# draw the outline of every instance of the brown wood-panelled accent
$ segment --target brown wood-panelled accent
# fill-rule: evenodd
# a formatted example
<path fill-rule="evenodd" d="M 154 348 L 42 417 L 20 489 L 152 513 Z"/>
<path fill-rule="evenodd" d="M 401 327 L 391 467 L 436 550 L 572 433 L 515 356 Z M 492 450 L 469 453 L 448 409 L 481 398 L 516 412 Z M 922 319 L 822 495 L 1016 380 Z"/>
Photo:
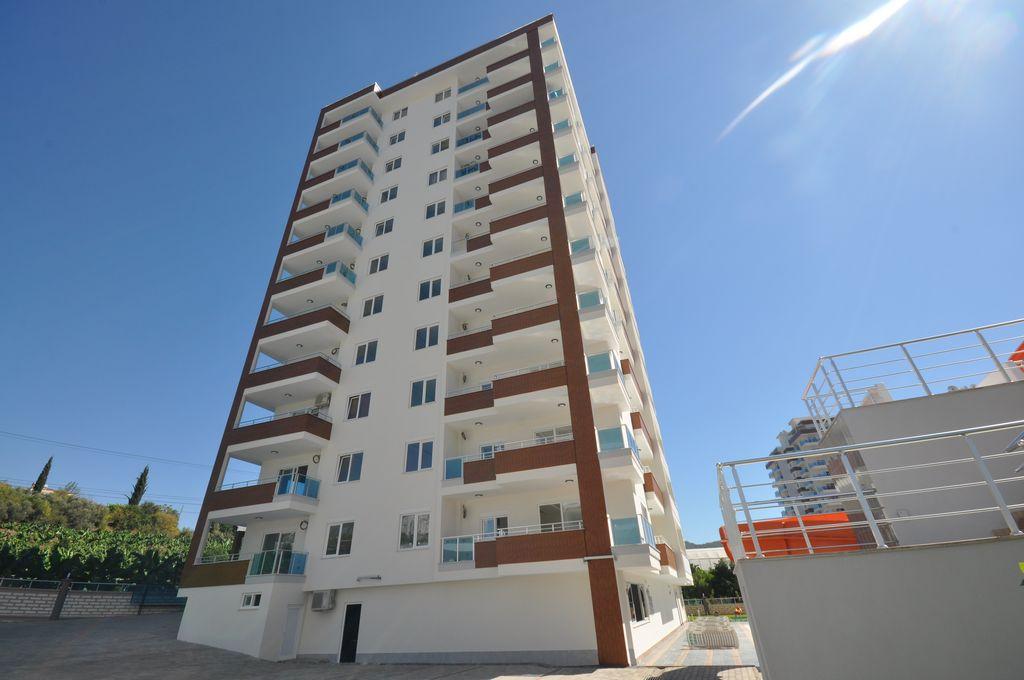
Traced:
<path fill-rule="evenodd" d="M 479 460 L 468 461 L 463 464 L 463 484 L 469 484 L 495 480 L 495 463 L 494 459 L 483 459 Z"/>
<path fill-rule="evenodd" d="M 490 280 L 494 281 L 530 271 L 532 271 L 553 265 L 550 251 L 540 252 L 531 255 L 507 262 L 494 265 L 490 268 Z"/>
<path fill-rule="evenodd" d="M 627 358 L 625 358 L 620 361 L 621 371 L 624 374 L 632 374 L 632 366 L 631 361 Z"/>
<path fill-rule="evenodd" d="M 339 147 L 338 142 L 316 152 L 312 155 L 311 160 L 317 160 L 331 154 L 335 152 Z M 302 176 L 305 177 L 308 175 L 308 169 L 307 171 L 307 175 Z"/>
<path fill-rule="evenodd" d="M 566 374 L 564 365 L 551 368 L 535 371 L 529 373 L 502 378 L 493 381 L 493 395 L 495 399 L 517 395 L 566 385 Z"/>
<path fill-rule="evenodd" d="M 663 506 L 666 506 L 664 494 L 652 472 L 645 472 L 644 475 L 644 484 L 643 484 L 645 492 L 652 493 L 656 496 Z"/>
<path fill-rule="evenodd" d="M 660 543 L 656 546 L 659 552 L 660 560 L 661 565 L 670 567 L 674 569 L 678 569 L 676 555 L 674 550 L 666 544 Z"/>
<path fill-rule="evenodd" d="M 318 136 L 328 133 L 339 128 L 341 124 L 340 118 L 339 120 L 320 128 L 318 132 Z"/>
<path fill-rule="evenodd" d="M 492 98 L 499 95 L 531 82 L 532 78 L 530 72 L 490 89 L 487 92 L 487 97 Z"/>
<path fill-rule="evenodd" d="M 493 234 L 544 219 L 549 216 L 549 208 L 545 205 L 541 205 L 490 222 L 490 233 Z"/>
<path fill-rule="evenodd" d="M 538 30 L 527 33 L 539 138 L 541 164 L 545 169 L 545 195 L 550 199 L 545 206 L 551 238 L 556 296 L 558 303 L 572 428 L 574 432 L 578 486 L 583 518 L 587 557 L 609 557 L 588 561 L 599 660 L 601 664 L 628 665 L 628 656 L 611 547 L 602 474 L 600 466 L 579 315 L 564 210 L 559 199 L 562 195 L 552 124 Z"/>
<path fill-rule="evenodd" d="M 232 429 L 225 438 L 228 445 L 251 442 L 274 437 L 305 432 L 329 440 L 332 428 L 331 423 L 311 414 L 299 414 L 276 420 L 248 425 Z"/>
<path fill-rule="evenodd" d="M 537 142 L 539 138 L 539 132 L 533 132 L 515 139 L 494 146 L 488 149 L 488 155 L 491 160 L 503 154 L 528 145 Z"/>
<path fill-rule="evenodd" d="M 335 170 L 330 170 L 314 177 L 308 180 L 303 183 L 303 190 L 307 189 L 332 179 L 335 175 Z"/>
<path fill-rule="evenodd" d="M 320 374 L 336 383 L 340 381 L 341 371 L 339 366 L 320 356 L 316 356 L 252 373 L 248 375 L 245 381 L 245 387 L 249 388 L 268 384 L 282 380 L 298 377 L 314 373 Z"/>
<path fill-rule="evenodd" d="M 653 447 L 655 444 L 655 440 L 647 428 L 640 412 L 631 412 L 630 417 L 632 426 L 634 430 L 642 430 L 648 441 Z"/>
<path fill-rule="evenodd" d="M 257 338 L 262 339 L 300 328 L 327 321 L 348 334 L 350 323 L 348 317 L 338 310 L 332 307 L 325 307 L 292 317 L 279 320 L 269 323 L 257 329 Z"/>
<path fill-rule="evenodd" d="M 469 238 L 466 242 L 467 252 L 470 252 L 493 244 L 489 233 Z"/>
<path fill-rule="evenodd" d="M 582 558 L 586 555 L 584 530 L 574 530 L 516 536 L 503 536 L 496 539 L 498 564 L 510 564 Z"/>
<path fill-rule="evenodd" d="M 480 409 L 493 407 L 494 403 L 494 396 L 493 389 L 485 389 L 452 396 L 445 398 L 445 408 L 444 413 L 446 416 Z"/>
<path fill-rule="evenodd" d="M 480 197 L 476 199 L 474 205 L 474 209 L 480 209 L 491 206 L 492 202 L 489 196 L 485 195 Z"/>
<path fill-rule="evenodd" d="M 497 335 L 557 321 L 559 318 L 558 305 L 553 303 L 549 305 L 526 310 L 493 319 L 491 331 L 493 335 Z"/>
<path fill-rule="evenodd" d="M 532 180 L 543 177 L 543 167 L 538 165 L 521 172 L 506 177 L 491 183 L 488 186 L 489 194 L 493 194 L 519 185 Z"/>
<path fill-rule="evenodd" d="M 272 502 L 276 485 L 273 481 L 269 483 L 217 491 L 209 498 L 208 511 L 241 507 Z"/>
<path fill-rule="evenodd" d="M 322 244 L 326 238 L 326 232 L 322 232 L 288 244 L 284 250 L 284 255 L 290 255 L 301 251 L 316 245 Z"/>
<path fill-rule="evenodd" d="M 275 295 L 287 291 L 292 290 L 305 285 L 319 281 L 323 278 L 323 267 L 297 276 L 275 282 L 270 289 L 271 295 Z"/>
<path fill-rule="evenodd" d="M 311 206 L 295 211 L 292 222 L 297 221 L 323 211 L 327 209 L 330 205 L 331 201 L 328 199 Z"/>
<path fill-rule="evenodd" d="M 575 450 L 572 440 L 497 452 L 494 459 L 494 471 L 498 474 L 504 474 L 570 464 L 575 463 Z"/>
<path fill-rule="evenodd" d="M 489 171 L 491 168 L 490 162 L 485 160 L 479 163 L 479 173 L 483 173 Z"/>
<path fill-rule="evenodd" d="M 489 568 L 498 566 L 497 557 L 496 541 L 492 540 L 490 541 L 482 541 L 474 542 L 474 564 L 475 568 Z"/>
<path fill-rule="evenodd" d="M 493 337 L 491 329 L 486 329 L 481 331 L 451 338 L 447 340 L 446 350 L 448 355 L 455 354 L 473 349 L 489 346 L 493 344 Z"/>
<path fill-rule="evenodd" d="M 508 56 L 489 65 L 486 69 L 487 73 L 493 72 L 503 67 L 516 62 L 529 56 L 529 50 L 528 48 Z"/>
<path fill-rule="evenodd" d="M 492 127 L 497 124 L 511 119 L 528 111 L 534 110 L 536 106 L 535 102 L 531 100 L 494 115 L 487 118 L 487 123 L 488 127 Z"/>
<path fill-rule="evenodd" d="M 255 359 L 259 340 L 266 335 L 271 325 L 263 325 L 269 313 L 271 295 L 270 290 L 281 270 L 281 262 L 292 236 L 292 227 L 301 199 L 301 186 L 304 179 L 308 177 L 310 164 L 316 147 L 317 131 L 323 126 L 324 114 L 323 109 L 316 122 L 309 144 L 306 157 L 296 185 L 288 220 L 283 231 L 277 255 L 271 269 L 266 292 L 257 317 L 249 347 L 242 365 L 242 369 L 231 405 L 228 411 L 222 437 L 209 478 L 204 500 L 199 512 L 195 529 L 183 572 L 183 579 L 196 568 L 194 564 L 198 550 L 206 532 L 208 508 L 208 500 L 218 487 L 227 456 L 228 439 L 235 431 L 234 424 L 243 400 L 243 383 Z M 282 330 L 287 322 L 294 322 L 296 319 L 288 319 L 273 325 Z M 335 310 L 331 310 L 344 320 L 344 330 L 348 330 L 348 319 Z M 237 583 L 244 581 L 244 565 Z M 323 423 L 328 426 L 326 431 L 329 438 L 330 423 Z M 333 322 L 340 323 L 340 319 Z"/>
<path fill-rule="evenodd" d="M 482 279 L 472 282 L 463 284 L 449 289 L 449 302 L 455 302 L 483 294 L 488 293 L 492 291 L 490 279 Z"/>
<path fill-rule="evenodd" d="M 249 564 L 249 559 L 235 561 L 196 565 L 190 564 L 183 569 L 180 586 L 182 588 L 208 587 L 240 584 L 244 583 Z"/>

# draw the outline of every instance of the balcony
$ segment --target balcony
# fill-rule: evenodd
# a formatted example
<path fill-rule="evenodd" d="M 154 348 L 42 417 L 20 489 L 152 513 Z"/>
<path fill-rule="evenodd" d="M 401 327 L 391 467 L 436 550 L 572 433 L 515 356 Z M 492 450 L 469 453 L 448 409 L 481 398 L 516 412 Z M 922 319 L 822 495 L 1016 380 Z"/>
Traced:
<path fill-rule="evenodd" d="M 461 86 L 457 89 L 457 96 L 460 97 L 472 92 L 482 86 L 491 83 L 487 75 L 482 77 L 479 77 L 475 80 Z"/>
<path fill-rule="evenodd" d="M 467 122 L 475 117 L 483 114 L 489 110 L 487 102 L 483 102 L 477 101 L 477 102 L 462 109 L 455 115 L 458 122 Z"/>
<path fill-rule="evenodd" d="M 636 444 L 630 429 L 622 425 L 597 429 L 597 434 L 599 458 L 604 476 L 608 479 L 626 480 L 636 484 L 642 484 L 644 471 Z"/>
<path fill-rule="evenodd" d="M 616 567 L 624 571 L 646 576 L 661 575 L 662 571 L 660 550 L 656 547 L 656 540 L 649 520 L 641 514 L 628 517 L 611 519 L 612 539 L 612 551 L 615 556 Z"/>
<path fill-rule="evenodd" d="M 300 577 L 304 576 L 308 553 L 288 550 L 259 551 L 252 556 L 247 574 L 247 581 L 256 577 L 278 577 L 282 576 L 291 577 Z"/>
<path fill-rule="evenodd" d="M 303 311 L 293 315 L 266 321 L 257 331 L 258 351 L 280 362 L 285 362 L 315 353 L 329 354 L 343 342 L 348 333 L 350 322 L 348 317 L 340 308 L 330 305 L 326 305 L 319 308 Z"/>
<path fill-rule="evenodd" d="M 359 229 L 344 223 L 329 227 L 323 231 L 308 237 L 294 240 L 285 247 L 281 268 L 290 275 L 294 276 L 301 272 L 307 272 L 326 262 L 339 261 L 352 262 L 362 253 L 363 237 Z"/>
<path fill-rule="evenodd" d="M 618 316 L 612 306 L 605 301 L 602 292 L 599 290 L 585 291 L 577 294 L 578 311 L 583 337 L 585 344 L 590 346 L 597 345 L 613 346 L 617 339 Z"/>
<path fill-rule="evenodd" d="M 281 519 L 306 516 L 314 512 L 317 506 L 320 480 L 299 473 L 272 478 L 255 480 L 223 485 L 209 497 L 208 520 L 227 524 L 246 525 L 252 521 L 266 519 Z"/>
<path fill-rule="evenodd" d="M 538 128 L 536 112 L 536 105 L 532 95 L 532 89 L 524 87 L 509 93 L 502 99 L 503 109 L 487 117 L 487 129 L 497 144 L 519 138 L 532 132 L 536 132 Z"/>
<path fill-rule="evenodd" d="M 665 515 L 667 505 L 664 493 L 650 468 L 644 467 L 643 483 L 648 509 L 653 515 Z"/>
<path fill-rule="evenodd" d="M 347 115 L 332 123 L 325 124 L 318 132 L 318 148 L 324 148 L 333 145 L 342 138 L 361 133 L 379 133 L 383 127 L 383 120 L 374 108 L 368 106 Z"/>
<path fill-rule="evenodd" d="M 564 386 L 568 383 L 563 361 L 549 363 L 495 374 L 490 381 L 470 387 L 464 387 L 449 391 L 445 400 L 445 416 L 452 416 L 495 407 L 501 400 L 528 394 L 534 394 Z"/>
<path fill-rule="evenodd" d="M 285 456 L 319 450 L 326 446 L 330 439 L 332 425 L 329 417 L 322 408 L 314 407 L 241 422 L 226 435 L 227 453 L 234 458 L 259 465 L 275 456 Z"/>
<path fill-rule="evenodd" d="M 361 190 L 364 194 L 371 189 L 374 179 L 374 175 L 370 167 L 361 159 L 356 158 L 349 161 L 333 169 L 307 180 L 303 183 L 302 202 L 307 205 L 313 205 L 329 199 L 347 185 Z"/>
<path fill-rule="evenodd" d="M 660 536 L 655 536 L 655 544 L 659 554 L 662 575 L 669 576 L 673 578 L 678 577 L 678 559 L 675 551 L 671 548 L 666 539 Z"/>
<path fill-rule="evenodd" d="M 315 152 L 311 157 L 308 179 L 317 177 L 355 159 L 363 159 L 371 168 L 379 154 L 379 149 L 376 139 L 368 133 L 361 132 L 341 140 L 336 144 L 329 145 Z"/>
<path fill-rule="evenodd" d="M 481 446 L 481 452 L 464 456 L 445 458 L 444 483 L 446 490 L 459 491 L 462 486 L 495 481 L 495 487 L 510 492 L 515 492 L 545 488 L 563 483 L 567 475 L 574 477 L 576 472 L 562 467 L 575 464 L 575 450 L 572 433 L 568 433 L 509 442 L 492 442 Z"/>
<path fill-rule="evenodd" d="M 499 568 L 505 565 L 572 559 L 582 559 L 586 554 L 582 520 L 549 524 L 513 527 L 494 533 L 443 537 L 442 542 L 441 568 Z"/>
<path fill-rule="evenodd" d="M 243 584 L 249 565 L 249 559 L 243 559 L 237 554 L 221 555 L 212 558 L 199 560 L 194 564 L 188 564 L 183 567 L 180 588 L 193 588 Z"/>
<path fill-rule="evenodd" d="M 313 354 L 283 362 L 279 362 L 254 368 L 243 380 L 243 397 L 246 402 L 252 403 L 264 409 L 275 410 L 286 405 L 312 400 L 321 394 L 333 391 L 338 386 L 341 376 L 341 368 L 329 354 Z"/>
<path fill-rule="evenodd" d="M 447 343 L 447 352 L 449 356 L 480 349 L 493 347 L 496 339 L 500 341 L 500 336 L 506 336 L 520 330 L 537 329 L 556 324 L 560 318 L 557 303 L 551 300 L 505 311 L 493 316 L 489 326 L 459 331 L 449 335 Z"/>
<path fill-rule="evenodd" d="M 655 451 L 655 446 L 656 440 L 653 435 L 648 429 L 640 411 L 635 411 L 630 413 L 631 424 L 641 458 L 646 461 L 653 460 Z"/>
<path fill-rule="evenodd" d="M 625 411 L 638 410 L 642 406 L 634 377 L 630 374 L 623 374 L 623 365 L 612 350 L 587 356 L 587 370 L 592 402 L 596 404 L 604 404 L 616 406 Z"/>
<path fill-rule="evenodd" d="M 287 316 L 293 316 L 323 305 L 347 305 L 348 298 L 353 293 L 356 283 L 356 274 L 350 269 L 351 265 L 341 261 L 334 261 L 304 273 L 283 278 L 270 287 L 272 310 Z"/>
<path fill-rule="evenodd" d="M 333 195 L 330 198 L 296 211 L 293 216 L 292 229 L 292 234 L 301 239 L 327 229 L 332 225 L 343 223 L 350 223 L 361 224 L 363 219 L 368 215 L 369 207 L 366 197 L 354 189 L 349 189 Z"/>

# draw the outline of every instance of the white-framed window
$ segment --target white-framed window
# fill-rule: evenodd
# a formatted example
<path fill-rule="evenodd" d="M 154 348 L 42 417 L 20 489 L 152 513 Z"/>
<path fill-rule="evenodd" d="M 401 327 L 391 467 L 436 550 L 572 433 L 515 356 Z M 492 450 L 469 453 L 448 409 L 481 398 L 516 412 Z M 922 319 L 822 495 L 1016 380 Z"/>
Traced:
<path fill-rule="evenodd" d="M 400 168 L 402 164 L 402 157 L 399 156 L 394 158 L 387 161 L 385 165 L 385 173 L 389 173 Z"/>
<path fill-rule="evenodd" d="M 429 535 L 430 515 L 429 511 L 419 513 L 410 513 L 401 515 L 400 522 L 399 550 L 405 550 L 429 546 Z"/>
<path fill-rule="evenodd" d="M 396 121 L 407 116 L 408 112 L 408 107 L 404 107 L 393 112 L 393 116 L 392 120 Z"/>
<path fill-rule="evenodd" d="M 415 334 L 415 350 L 424 349 L 428 347 L 432 347 L 437 345 L 439 340 L 439 323 L 427 326 L 416 329 Z"/>
<path fill-rule="evenodd" d="M 439 276 L 438 278 L 422 282 L 419 285 L 418 300 L 421 301 L 441 295 L 441 279 Z"/>
<path fill-rule="evenodd" d="M 385 189 L 381 191 L 380 198 L 380 203 L 382 204 L 395 199 L 398 195 L 399 189 L 397 185 L 390 187 Z"/>
<path fill-rule="evenodd" d="M 436 378 L 430 378 L 413 381 L 411 384 L 410 407 L 415 407 L 435 402 L 436 400 Z"/>
<path fill-rule="evenodd" d="M 629 583 L 627 586 L 627 597 L 629 605 L 631 621 L 638 622 L 647 620 L 650 616 L 652 609 L 652 599 L 648 588 L 643 585 Z"/>
<path fill-rule="evenodd" d="M 446 210 L 446 200 L 441 200 L 426 206 L 426 219 L 432 218 L 438 215 L 444 214 Z"/>
<path fill-rule="evenodd" d="M 370 407 L 371 395 L 370 391 L 362 394 L 356 395 L 349 397 L 346 418 L 350 420 L 368 417 Z"/>
<path fill-rule="evenodd" d="M 432 255 L 441 253 L 443 250 L 443 245 L 444 239 L 442 235 L 434 238 L 425 240 L 422 245 L 422 257 L 427 257 Z"/>
<path fill-rule="evenodd" d="M 259 608 L 261 601 L 261 592 L 249 592 L 247 593 L 243 593 L 241 602 L 240 609 L 255 609 Z"/>
<path fill-rule="evenodd" d="M 389 254 L 382 254 L 371 259 L 369 265 L 369 274 L 373 274 L 384 271 L 388 268 L 389 260 Z"/>
<path fill-rule="evenodd" d="M 433 450 L 434 441 L 428 439 L 427 441 L 415 442 L 407 444 L 404 472 L 415 472 L 432 468 Z"/>
<path fill-rule="evenodd" d="M 443 114 L 436 116 L 433 120 L 433 126 L 436 127 L 450 122 L 451 118 L 451 112 L 444 112 Z"/>
<path fill-rule="evenodd" d="M 431 148 L 431 154 L 436 154 L 449 148 L 450 142 L 451 141 L 447 138 L 432 143 Z"/>
<path fill-rule="evenodd" d="M 394 227 L 394 218 L 388 218 L 375 224 L 375 236 L 382 236 L 392 232 Z"/>
<path fill-rule="evenodd" d="M 339 457 L 338 469 L 336 478 L 338 483 L 345 483 L 357 481 L 361 479 L 361 472 L 363 457 L 363 452 L 354 452 L 356 453 L 345 454 Z"/>
<path fill-rule="evenodd" d="M 389 137 L 389 145 L 395 145 L 405 140 L 406 134 L 405 130 L 403 130 L 393 134 Z"/>
<path fill-rule="evenodd" d="M 450 87 L 435 94 L 435 104 L 451 97 L 452 91 Z"/>
<path fill-rule="evenodd" d="M 440 182 L 446 181 L 448 176 L 448 168 L 443 168 L 429 173 L 428 178 L 428 186 L 434 185 Z"/>
<path fill-rule="evenodd" d="M 354 521 L 345 521 L 328 525 L 327 538 L 325 550 L 325 556 L 343 556 L 351 554 L 354 529 Z"/>
<path fill-rule="evenodd" d="M 371 363 L 376 360 L 378 345 L 378 341 L 376 339 L 359 344 L 356 349 L 355 360 L 354 365 L 359 365 Z"/>
<path fill-rule="evenodd" d="M 362 316 L 365 317 L 381 313 L 383 308 L 383 293 L 365 300 L 363 305 Z"/>

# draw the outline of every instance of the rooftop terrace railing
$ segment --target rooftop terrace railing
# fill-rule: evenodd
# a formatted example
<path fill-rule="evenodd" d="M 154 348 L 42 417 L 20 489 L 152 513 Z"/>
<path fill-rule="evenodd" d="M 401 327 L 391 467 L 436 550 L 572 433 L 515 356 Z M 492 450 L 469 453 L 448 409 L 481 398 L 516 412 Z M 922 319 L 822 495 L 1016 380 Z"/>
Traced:
<path fill-rule="evenodd" d="M 925 396 L 988 385 L 1024 380 L 1024 318 L 1000 323 L 820 357 L 803 393 L 803 399 L 819 433 L 823 435 L 841 410 L 879 403 Z"/>

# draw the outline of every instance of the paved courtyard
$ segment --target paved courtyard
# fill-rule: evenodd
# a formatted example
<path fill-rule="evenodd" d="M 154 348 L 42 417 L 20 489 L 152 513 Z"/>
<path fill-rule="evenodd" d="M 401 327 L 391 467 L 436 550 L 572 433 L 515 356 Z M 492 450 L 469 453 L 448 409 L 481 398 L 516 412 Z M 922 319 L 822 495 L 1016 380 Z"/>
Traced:
<path fill-rule="evenodd" d="M 302 660 L 279 663 L 263 662 L 240 654 L 176 641 L 179 614 L 158 614 L 100 619 L 67 619 L 54 622 L 34 619 L 0 620 L 0 664 L 5 680 L 47 679 L 52 680 L 137 680 L 267 678 L 306 680 L 372 680 L 386 679 L 409 680 L 633 680 L 761 680 L 756 669 L 731 667 L 735 658 L 695 653 L 685 648 L 685 637 L 678 632 L 652 650 L 658 664 L 683 658 L 687 663 L 700 662 L 702 658 L 721 666 L 699 665 L 682 668 L 649 666 L 624 669 L 559 668 L 531 665 L 348 665 Z"/>

